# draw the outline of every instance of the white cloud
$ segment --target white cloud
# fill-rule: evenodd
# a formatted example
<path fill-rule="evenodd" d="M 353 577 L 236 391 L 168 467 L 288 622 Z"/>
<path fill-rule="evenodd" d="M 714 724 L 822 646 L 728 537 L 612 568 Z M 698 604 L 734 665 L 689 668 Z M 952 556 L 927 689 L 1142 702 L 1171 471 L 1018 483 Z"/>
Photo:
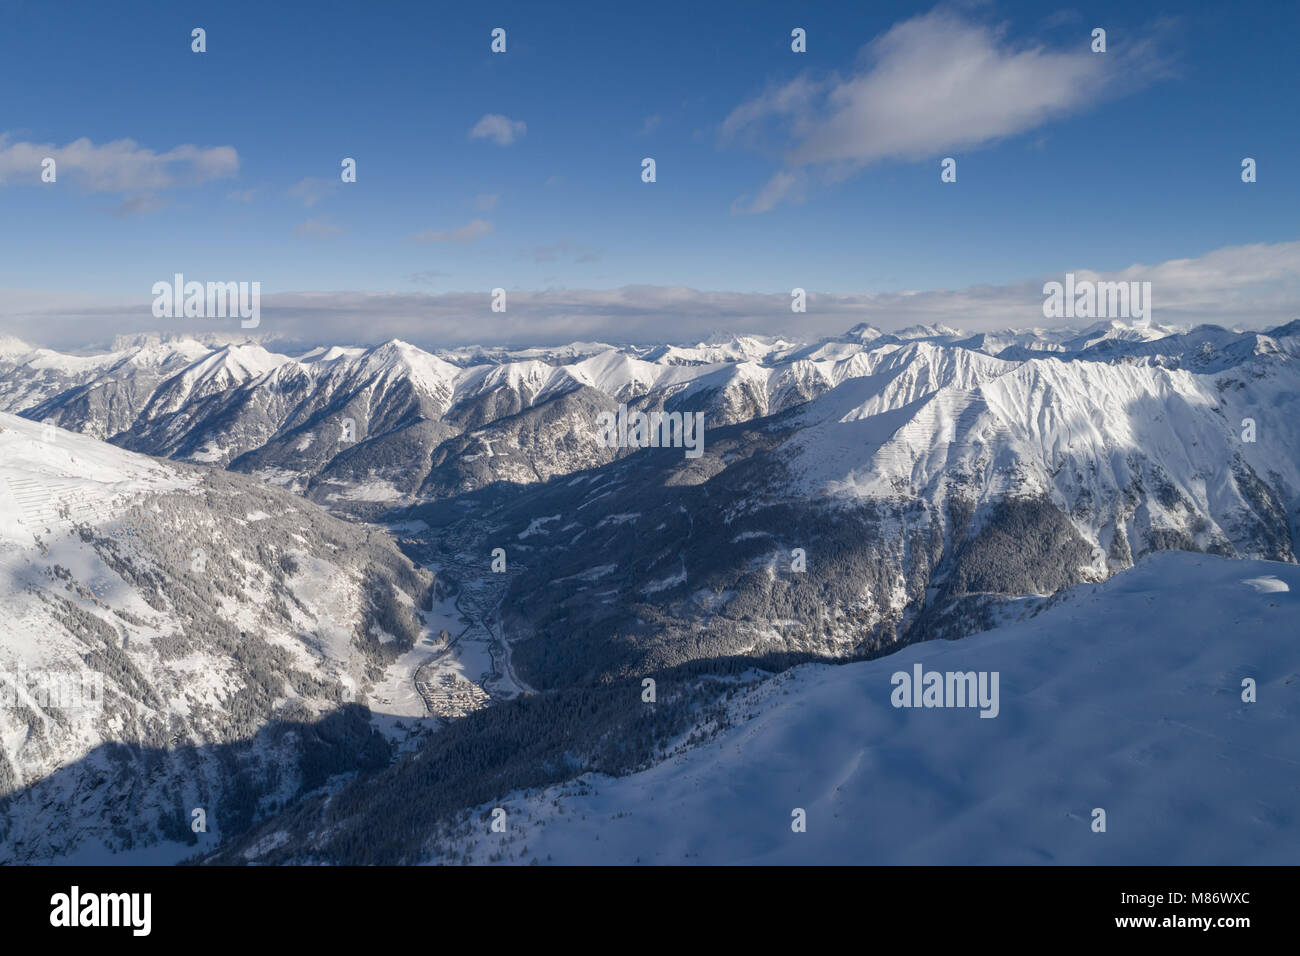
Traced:
<path fill-rule="evenodd" d="M 820 87 L 805 76 L 800 76 L 784 85 L 771 88 L 756 98 L 734 109 L 721 124 L 720 135 L 724 142 L 739 138 L 749 139 L 751 145 L 757 124 L 766 119 L 777 116 L 796 116 L 812 111 L 815 98 L 819 95 Z"/>
<path fill-rule="evenodd" d="M 489 139 L 501 146 L 509 146 L 518 139 L 522 139 L 526 132 L 526 124 L 522 121 L 514 121 L 501 114 L 485 114 L 469 132 L 469 138 L 474 139 L 484 138 Z"/>
<path fill-rule="evenodd" d="M 980 147 L 1094 105 L 1118 86 L 1120 76 L 1129 84 L 1141 83 L 1162 67 L 1147 43 L 1131 42 L 1128 54 L 1095 55 L 1083 41 L 1058 50 L 1009 42 L 1002 30 L 968 20 L 953 11 L 942 8 L 897 24 L 863 48 L 857 72 L 816 81 L 804 75 L 767 91 L 734 109 L 720 125 L 720 140 L 756 147 L 773 134 L 782 145 L 785 169 L 770 180 L 746 211 L 765 211 L 790 191 L 792 171 L 817 166 L 830 178 L 842 177 L 870 163 L 885 160 L 913 161 Z"/>
<path fill-rule="evenodd" d="M 227 194 L 227 199 L 230 201 L 248 204 L 254 199 L 256 192 L 256 188 L 251 188 L 246 190 L 233 190 Z"/>
<path fill-rule="evenodd" d="M 768 211 L 788 195 L 802 188 L 805 178 L 800 171 L 781 170 L 776 173 L 762 188 L 752 201 L 747 201 L 747 197 L 740 197 L 731 204 L 731 213 L 760 213 Z"/>
<path fill-rule="evenodd" d="M 493 232 L 493 226 L 490 221 L 482 219 L 474 219 L 465 225 L 449 231 L 438 231 L 426 230 L 412 237 L 418 242 L 428 243 L 447 242 L 469 242 L 487 236 Z"/>
<path fill-rule="evenodd" d="M 494 208 L 498 205 L 500 198 L 500 194 L 488 194 L 484 193 L 477 196 L 475 200 L 475 205 L 478 210 L 483 211 L 487 211 Z"/>
<path fill-rule="evenodd" d="M 0 135 L 0 184 L 19 183 L 39 184 L 43 158 L 50 157 L 55 160 L 59 182 L 67 178 L 92 192 L 149 192 L 194 185 L 235 175 L 240 167 L 236 150 L 230 146 L 203 148 L 186 144 L 161 153 L 139 146 L 134 140 L 124 139 L 97 145 L 83 137 L 63 146 L 10 140 L 8 133 Z"/>

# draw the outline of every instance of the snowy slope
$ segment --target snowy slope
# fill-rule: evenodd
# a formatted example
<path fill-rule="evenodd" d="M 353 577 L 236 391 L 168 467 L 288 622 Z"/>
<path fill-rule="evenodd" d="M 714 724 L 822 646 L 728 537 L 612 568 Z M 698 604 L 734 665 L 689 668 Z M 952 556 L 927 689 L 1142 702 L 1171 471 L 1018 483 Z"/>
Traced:
<path fill-rule="evenodd" d="M 139 341 L 116 343 L 113 351 L 88 355 L 68 355 L 45 349 L 23 351 L 0 349 L 0 411 L 19 413 L 99 437 L 108 437 L 131 425 L 162 381 L 210 353 L 210 347 L 191 339 L 160 341 L 146 337 Z"/>
<path fill-rule="evenodd" d="M 0 413 L 0 678 L 7 690 L 0 698 L 0 862 L 31 861 L 172 843 L 172 857 L 186 850 L 190 809 L 208 809 L 211 838 L 239 827 L 296 791 L 303 778 L 314 726 L 354 700 L 368 700 L 373 686 L 423 634 L 419 608 L 427 605 L 431 577 L 412 566 L 384 536 L 333 519 L 311 503 L 247 478 L 160 461 L 52 427 Z M 85 714 L 33 692 L 55 677 L 102 679 L 103 697 Z M 359 755 L 371 747 L 363 718 L 343 714 Z M 77 827 L 50 827 L 50 820 L 76 818 Z M 116 809 L 129 798 L 134 810 L 125 820 Z"/>
<path fill-rule="evenodd" d="M 1158 365 L 1039 359 L 1010 364 L 972 352 L 921 346 L 931 354 L 911 356 L 891 369 L 886 362 L 871 376 L 850 380 L 801 409 L 801 428 L 788 444 L 792 496 L 897 499 L 919 496 L 941 506 L 951 492 L 983 504 L 1007 495 L 1046 496 L 1071 516 L 1081 534 L 1106 552 L 1141 554 L 1166 539 L 1199 549 L 1291 560 L 1300 502 L 1300 364 L 1279 352 L 1254 356 L 1229 369 L 1203 373 Z M 1247 437 L 1246 421 L 1253 422 L 1254 440 Z"/>
<path fill-rule="evenodd" d="M 495 851 L 562 864 L 1181 864 L 1300 863 L 1300 828 L 1295 815 L 1300 754 L 1300 568 L 1286 564 L 1232 561 L 1187 553 L 1161 553 L 1101 585 L 1081 585 L 1037 617 L 953 643 L 938 641 L 915 645 L 882 659 L 840 666 L 807 665 L 765 681 L 730 705 L 737 725 L 685 754 L 628 777 L 586 776 L 563 786 L 509 796 L 479 808 L 459 850 L 480 863 Z M 927 671 L 996 671 L 999 675 L 999 714 L 982 720 L 977 709 L 894 708 L 892 676 L 919 664 Z M 511 827 L 507 839 L 478 828 L 493 805 L 506 808 Z M 1258 703 L 1242 702 L 1244 678 L 1256 681 Z M 807 811 L 806 833 L 791 831 L 793 809 Z M 1093 809 L 1106 810 L 1106 832 L 1092 832 Z"/>
<path fill-rule="evenodd" d="M 189 402 L 199 400 L 237 387 L 291 361 L 289 357 L 269 352 L 257 344 L 228 345 L 205 355 L 170 380 L 154 394 L 144 414 L 149 417 L 176 411 Z"/>

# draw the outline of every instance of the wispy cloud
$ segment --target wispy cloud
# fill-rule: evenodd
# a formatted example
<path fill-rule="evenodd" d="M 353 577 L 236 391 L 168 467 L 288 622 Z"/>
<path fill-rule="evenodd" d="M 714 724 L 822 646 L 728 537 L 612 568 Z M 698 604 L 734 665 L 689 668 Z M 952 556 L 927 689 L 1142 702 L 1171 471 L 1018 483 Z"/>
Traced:
<path fill-rule="evenodd" d="M 758 147 L 775 140 L 782 145 L 783 166 L 751 200 L 742 197 L 732 208 L 738 212 L 763 212 L 790 195 L 798 171 L 815 167 L 833 181 L 874 162 L 886 160 L 916 161 L 952 151 L 982 147 L 1068 114 L 1095 106 L 1102 97 L 1117 91 L 1121 83 L 1137 85 L 1159 72 L 1163 64 L 1147 42 L 1130 42 L 1125 53 L 1093 54 L 1082 41 L 1058 50 L 1010 42 L 1002 29 L 974 22 L 951 10 L 942 8 L 897 24 L 864 48 L 856 72 L 816 80 L 806 75 L 774 87 L 735 108 L 720 125 L 720 142 Z"/>
<path fill-rule="evenodd" d="M 529 259 L 535 263 L 546 263 L 558 261 L 562 259 L 568 259 L 575 263 L 586 263 L 598 261 L 600 257 L 599 253 L 581 245 L 562 240 L 551 244 L 532 246 L 518 251 L 518 257 Z"/>
<path fill-rule="evenodd" d="M 229 201 L 247 204 L 252 202 L 257 191 L 255 187 L 244 190 L 233 190 L 226 195 Z"/>
<path fill-rule="evenodd" d="M 470 242 L 493 233 L 493 226 L 490 221 L 482 219 L 474 219 L 464 225 L 455 229 L 447 231 L 438 231 L 426 230 L 414 236 L 415 241 L 425 243 L 456 242 Z"/>
<path fill-rule="evenodd" d="M 302 202 L 304 207 L 311 208 L 324 198 L 333 193 L 340 184 L 339 180 L 317 177 L 306 177 L 288 189 L 290 195 Z"/>
<path fill-rule="evenodd" d="M 485 114 L 469 132 L 469 139 L 488 139 L 501 146 L 509 146 L 517 140 L 523 138 L 526 132 L 526 124 L 522 121 L 516 121 L 500 114 Z"/>
<path fill-rule="evenodd" d="M 731 213 L 760 213 L 768 211 L 783 200 L 801 195 L 806 179 L 802 171 L 781 170 L 766 182 L 757 195 L 751 199 L 747 196 L 739 197 L 731 203 Z"/>
<path fill-rule="evenodd" d="M 187 144 L 159 153 L 141 146 L 132 139 L 122 139 L 98 145 L 84 137 L 62 146 L 10 140 L 10 134 L 0 134 L 0 184 L 27 183 L 40 184 L 43 160 L 47 157 L 55 159 L 59 181 L 69 180 L 92 192 L 144 193 L 194 185 L 235 175 L 239 167 L 238 153 L 232 146 L 202 147 Z"/>
<path fill-rule="evenodd" d="M 652 115 L 645 118 L 638 134 L 643 136 L 648 135 L 656 129 L 661 124 L 662 120 L 661 116 L 657 115 Z"/>
<path fill-rule="evenodd" d="M 491 193 L 479 194 L 475 199 L 475 207 L 481 211 L 488 211 L 495 208 L 498 204 L 501 198 L 499 194 Z"/>
<path fill-rule="evenodd" d="M 412 274 L 408 277 L 408 281 L 414 284 L 421 285 L 433 284 L 436 279 L 449 277 L 449 273 L 433 269 L 427 269 Z"/>
<path fill-rule="evenodd" d="M 146 193 L 125 199 L 113 211 L 114 218 L 126 218 L 137 215 L 142 215 L 162 210 L 170 205 L 169 201 L 152 193 Z"/>
<path fill-rule="evenodd" d="M 320 239 L 328 239 L 346 232 L 344 228 L 329 222 L 327 218 L 322 217 L 307 220 L 296 228 L 294 232 L 295 238 Z"/>

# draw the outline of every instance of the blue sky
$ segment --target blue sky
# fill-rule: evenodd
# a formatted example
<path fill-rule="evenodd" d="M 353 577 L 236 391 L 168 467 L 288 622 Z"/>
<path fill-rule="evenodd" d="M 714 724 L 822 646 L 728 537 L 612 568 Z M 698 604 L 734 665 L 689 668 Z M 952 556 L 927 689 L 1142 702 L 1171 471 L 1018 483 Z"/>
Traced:
<path fill-rule="evenodd" d="M 1004 287 L 1084 268 L 1108 274 L 1243 246 L 1295 243 L 1300 214 L 1297 4 L 1145 4 L 797 4 L 745 3 L 565 4 L 261 3 L 0 4 L 5 27 L 0 58 L 0 289 L 142 300 L 158 279 L 260 280 L 263 294 L 369 291 L 411 296 L 486 295 L 487 290 L 604 290 L 648 286 L 789 297 L 791 287 L 841 294 Z M 1283 244 L 1265 296 L 1295 287 L 1297 252 Z M 57 184 L 40 183 L 39 156 L 61 158 Z M 940 159 L 957 158 L 957 183 L 940 183 Z M 338 181 L 342 157 L 357 159 L 357 183 Z M 491 28 L 507 29 L 507 53 L 489 52 Z M 1240 182 L 1243 156 L 1258 160 L 1258 183 Z M 510 131 L 512 136 L 470 136 L 485 119 Z M 1089 52 L 1092 28 L 1107 29 L 1107 53 Z M 808 53 L 790 51 L 791 28 L 806 29 Z M 642 157 L 656 158 L 657 183 L 641 182 Z M 191 28 L 206 29 L 207 53 L 191 52 Z"/>

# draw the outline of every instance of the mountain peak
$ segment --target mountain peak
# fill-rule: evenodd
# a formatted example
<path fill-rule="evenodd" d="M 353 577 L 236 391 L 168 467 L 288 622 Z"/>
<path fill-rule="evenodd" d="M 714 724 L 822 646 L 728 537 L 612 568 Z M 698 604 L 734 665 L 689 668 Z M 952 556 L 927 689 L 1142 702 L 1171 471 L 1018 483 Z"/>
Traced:
<path fill-rule="evenodd" d="M 845 337 L 865 342 L 873 341 L 887 335 L 883 331 L 866 322 L 862 322 L 855 325 L 845 333 Z"/>
<path fill-rule="evenodd" d="M 965 334 L 958 330 L 938 323 L 930 325 L 918 324 L 895 331 L 892 334 L 901 339 L 936 338 L 946 338 L 959 337 Z"/>

